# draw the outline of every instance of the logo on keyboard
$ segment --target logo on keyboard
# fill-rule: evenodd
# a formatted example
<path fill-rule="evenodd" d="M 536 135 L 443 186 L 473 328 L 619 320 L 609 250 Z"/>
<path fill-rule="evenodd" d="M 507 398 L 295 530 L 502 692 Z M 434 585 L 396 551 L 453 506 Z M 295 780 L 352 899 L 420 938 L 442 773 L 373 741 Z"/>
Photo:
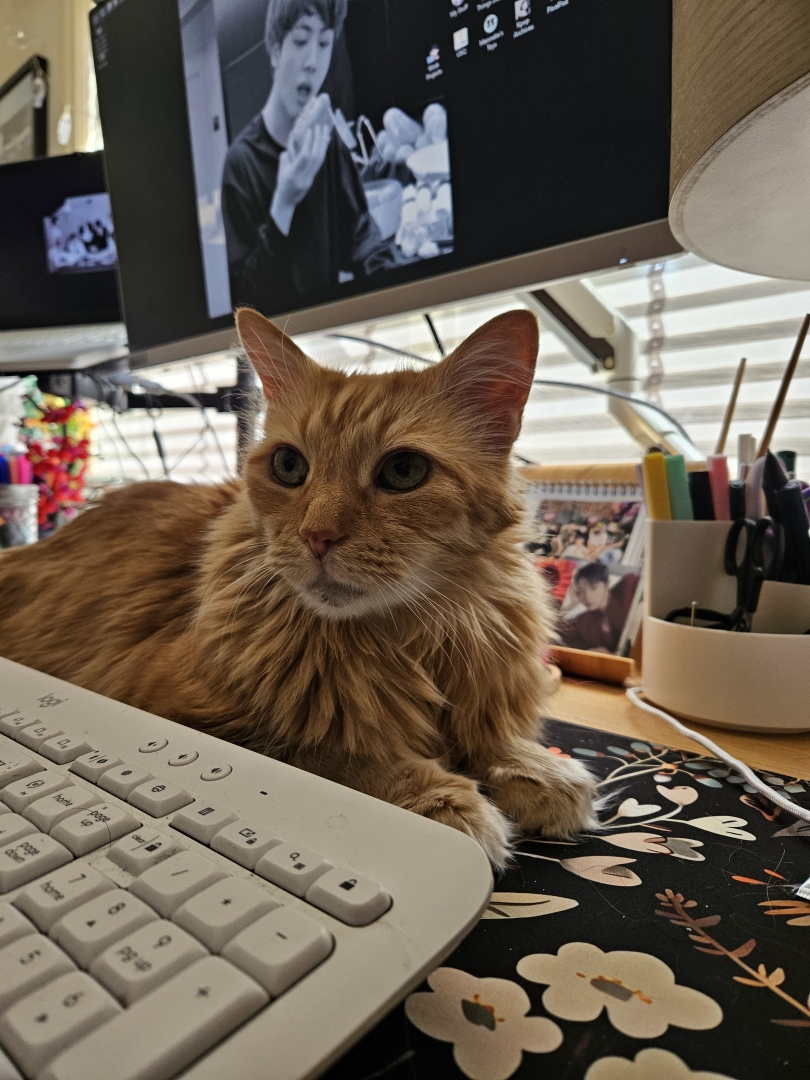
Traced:
<path fill-rule="evenodd" d="M 61 699 L 54 697 L 51 693 L 37 699 L 41 707 L 44 708 L 59 705 L 68 699 Z"/>
<path fill-rule="evenodd" d="M 355 887 L 357 883 L 356 879 L 349 879 L 340 883 L 340 887 L 345 890 L 349 891 Z"/>

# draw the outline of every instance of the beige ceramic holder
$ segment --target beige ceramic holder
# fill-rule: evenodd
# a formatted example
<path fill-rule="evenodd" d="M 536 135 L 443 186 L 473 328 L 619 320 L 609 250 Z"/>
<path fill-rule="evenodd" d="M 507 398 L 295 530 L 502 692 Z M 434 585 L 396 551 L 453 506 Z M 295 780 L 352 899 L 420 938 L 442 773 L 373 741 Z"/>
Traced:
<path fill-rule="evenodd" d="M 669 611 L 697 600 L 698 606 L 731 613 L 736 604 L 736 579 L 724 573 L 723 555 L 730 522 L 648 522 L 648 547 L 646 556 L 642 680 L 644 694 L 650 701 L 675 715 L 722 727 L 772 733 L 810 732 L 810 694 L 805 680 L 810 669 L 810 635 L 719 631 L 668 623 L 664 618 Z M 766 586 L 765 591 L 768 625 L 774 625 L 774 607 L 787 606 L 788 589 L 801 599 L 792 609 L 806 610 L 803 589 L 810 595 L 810 586 Z M 798 624 L 794 613 L 791 624 Z"/>

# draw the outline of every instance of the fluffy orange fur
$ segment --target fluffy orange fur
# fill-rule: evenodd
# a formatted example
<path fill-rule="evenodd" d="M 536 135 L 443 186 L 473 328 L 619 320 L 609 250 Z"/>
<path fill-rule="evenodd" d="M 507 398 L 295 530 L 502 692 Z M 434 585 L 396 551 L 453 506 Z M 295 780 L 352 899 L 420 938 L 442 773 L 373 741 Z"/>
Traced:
<path fill-rule="evenodd" d="M 519 547 L 523 503 L 509 457 L 534 372 L 538 338 L 534 316 L 512 311 L 487 323 L 441 363 L 425 371 L 402 371 L 372 376 L 325 370 L 308 359 L 278 328 L 256 313 L 245 309 L 236 316 L 242 340 L 264 385 L 268 405 L 264 441 L 248 457 L 242 480 L 216 487 L 150 481 L 119 490 L 45 542 L 0 556 L 0 654 L 103 694 L 253 748 L 458 828 L 477 838 L 497 867 L 504 865 L 515 829 L 564 837 L 594 826 L 593 778 L 581 764 L 553 756 L 537 742 L 551 681 L 540 656 L 553 627 L 550 608 L 539 578 Z M 403 450 L 427 458 L 430 472 L 418 486 L 399 491 L 384 487 L 380 466 Z M 276 477 L 277 448 L 293 448 L 309 466 L 304 482 L 291 487 Z"/>

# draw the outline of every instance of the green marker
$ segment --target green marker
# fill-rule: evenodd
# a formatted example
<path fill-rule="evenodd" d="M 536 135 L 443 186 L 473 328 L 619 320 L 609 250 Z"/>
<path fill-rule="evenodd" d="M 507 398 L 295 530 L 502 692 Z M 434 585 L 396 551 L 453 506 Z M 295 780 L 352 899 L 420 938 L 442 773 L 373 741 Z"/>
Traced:
<path fill-rule="evenodd" d="M 673 520 L 694 520 L 693 508 L 689 490 L 688 476 L 683 455 L 666 455 L 665 460 L 666 475 L 669 492 L 671 515 Z"/>
<path fill-rule="evenodd" d="M 787 473 L 789 479 L 795 479 L 797 452 L 786 450 L 777 451 L 777 456 L 781 459 Z"/>

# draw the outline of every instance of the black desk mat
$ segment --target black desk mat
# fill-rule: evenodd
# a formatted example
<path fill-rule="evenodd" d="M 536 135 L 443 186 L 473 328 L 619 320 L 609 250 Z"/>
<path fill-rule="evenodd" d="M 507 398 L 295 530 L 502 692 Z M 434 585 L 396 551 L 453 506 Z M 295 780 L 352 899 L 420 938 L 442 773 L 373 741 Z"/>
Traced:
<path fill-rule="evenodd" d="M 774 807 L 716 759 L 556 721 L 547 722 L 545 742 L 554 752 L 588 761 L 611 801 L 601 814 L 603 833 L 569 844 L 530 839 L 520 844 L 513 868 L 500 878 L 485 916 L 444 964 L 325 1075 L 331 1080 L 729 1080 L 810 1077 L 810 902 L 797 899 L 794 888 L 810 876 L 810 825 Z M 810 807 L 810 781 L 761 771 L 766 781 Z"/>

